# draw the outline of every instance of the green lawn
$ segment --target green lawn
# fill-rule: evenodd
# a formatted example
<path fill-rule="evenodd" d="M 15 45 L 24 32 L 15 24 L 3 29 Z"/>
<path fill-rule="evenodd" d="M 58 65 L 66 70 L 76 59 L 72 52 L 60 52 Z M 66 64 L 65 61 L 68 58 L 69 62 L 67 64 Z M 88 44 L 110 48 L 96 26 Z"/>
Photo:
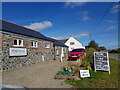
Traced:
<path fill-rule="evenodd" d="M 111 53 L 109 51 L 109 54 L 120 54 L 120 52 L 114 53 L 115 52 Z"/>
<path fill-rule="evenodd" d="M 91 78 L 90 76 L 90 78 L 86 78 L 79 80 L 66 80 L 65 82 L 69 84 L 73 85 L 73 88 L 118 88 L 118 83 L 120 83 L 120 79 L 118 82 L 118 76 L 119 74 L 120 75 L 119 73 L 118 75 L 118 71 L 119 71 L 118 68 L 120 68 L 120 62 L 114 59 L 110 58 L 110 70 L 111 72 L 110 76 L 108 72 L 98 71 L 94 72 L 96 71 L 90 71 Z"/>

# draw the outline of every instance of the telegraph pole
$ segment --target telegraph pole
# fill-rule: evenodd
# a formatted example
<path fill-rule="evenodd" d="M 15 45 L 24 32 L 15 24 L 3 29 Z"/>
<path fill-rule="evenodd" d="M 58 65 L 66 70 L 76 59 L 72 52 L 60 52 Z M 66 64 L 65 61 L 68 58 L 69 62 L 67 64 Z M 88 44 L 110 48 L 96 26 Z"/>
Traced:
<path fill-rule="evenodd" d="M 90 32 L 90 41 L 92 41 L 92 32 Z"/>

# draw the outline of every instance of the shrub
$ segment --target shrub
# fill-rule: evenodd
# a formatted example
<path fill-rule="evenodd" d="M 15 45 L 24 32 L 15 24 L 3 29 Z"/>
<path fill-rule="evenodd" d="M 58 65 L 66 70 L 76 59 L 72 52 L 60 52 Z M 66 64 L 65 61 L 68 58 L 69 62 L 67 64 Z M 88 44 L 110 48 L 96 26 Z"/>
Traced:
<path fill-rule="evenodd" d="M 109 53 L 120 53 L 120 49 L 111 49 L 113 50 L 109 50 Z"/>
<path fill-rule="evenodd" d="M 83 59 L 88 62 L 92 62 L 93 61 L 93 57 L 94 53 L 96 50 L 93 48 L 87 48 L 86 50 L 85 48 L 86 55 L 87 56 Z"/>

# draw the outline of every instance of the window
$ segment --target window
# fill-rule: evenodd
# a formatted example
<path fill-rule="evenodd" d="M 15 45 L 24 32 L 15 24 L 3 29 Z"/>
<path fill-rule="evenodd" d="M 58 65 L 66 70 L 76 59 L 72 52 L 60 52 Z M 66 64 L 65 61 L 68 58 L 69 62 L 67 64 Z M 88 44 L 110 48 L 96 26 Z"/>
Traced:
<path fill-rule="evenodd" d="M 46 43 L 45 46 L 45 48 L 50 48 L 50 44 Z"/>
<path fill-rule="evenodd" d="M 38 47 L 38 43 L 36 41 L 32 41 L 34 42 L 31 42 L 32 47 L 38 48 L 36 47 Z"/>
<path fill-rule="evenodd" d="M 17 39 L 14 40 L 14 45 L 17 45 Z"/>
<path fill-rule="evenodd" d="M 70 45 L 74 45 L 75 43 L 74 42 L 70 42 Z"/>
<path fill-rule="evenodd" d="M 16 46 L 23 46 L 23 40 L 19 39 L 14 39 L 13 41 L 13 45 Z"/>

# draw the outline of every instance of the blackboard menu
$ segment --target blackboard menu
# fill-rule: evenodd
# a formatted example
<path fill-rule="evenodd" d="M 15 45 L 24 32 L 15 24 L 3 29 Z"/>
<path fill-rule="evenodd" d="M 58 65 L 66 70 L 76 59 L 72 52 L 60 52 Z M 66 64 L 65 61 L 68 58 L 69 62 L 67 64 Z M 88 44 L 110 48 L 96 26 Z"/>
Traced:
<path fill-rule="evenodd" d="M 95 72 L 97 70 L 110 71 L 109 64 L 108 52 L 94 52 L 94 62 Z"/>

